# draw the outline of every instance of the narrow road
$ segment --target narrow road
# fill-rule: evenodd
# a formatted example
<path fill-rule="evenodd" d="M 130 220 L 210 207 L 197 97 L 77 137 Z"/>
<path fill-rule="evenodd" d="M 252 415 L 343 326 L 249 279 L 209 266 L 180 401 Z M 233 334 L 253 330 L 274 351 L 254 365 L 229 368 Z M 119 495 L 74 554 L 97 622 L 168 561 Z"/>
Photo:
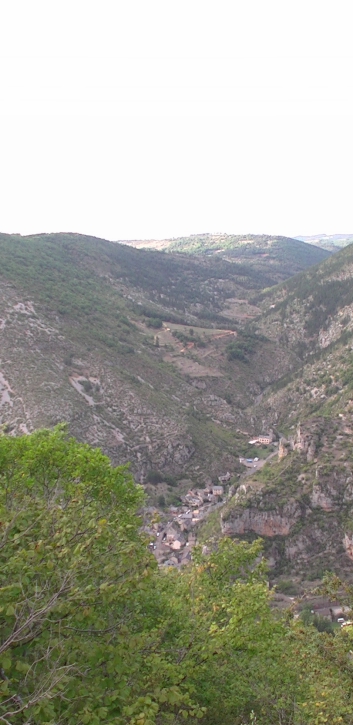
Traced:
<path fill-rule="evenodd" d="M 241 476 L 247 476 L 252 474 L 263 467 L 265 464 L 267 462 L 272 458 L 278 454 L 278 450 L 275 450 L 264 459 L 260 459 L 259 461 L 252 464 L 251 465 L 248 470 L 244 472 Z"/>

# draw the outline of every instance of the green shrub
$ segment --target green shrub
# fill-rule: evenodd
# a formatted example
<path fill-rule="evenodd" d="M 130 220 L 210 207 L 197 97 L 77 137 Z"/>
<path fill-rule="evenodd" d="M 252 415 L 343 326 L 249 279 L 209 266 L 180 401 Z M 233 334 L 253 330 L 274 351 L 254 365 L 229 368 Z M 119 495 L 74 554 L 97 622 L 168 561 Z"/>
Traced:
<path fill-rule="evenodd" d="M 295 583 L 290 580 L 283 580 L 278 582 L 276 586 L 277 591 L 283 594 L 288 595 L 294 595 L 298 594 L 298 589 Z"/>
<path fill-rule="evenodd" d="M 162 327 L 163 323 L 161 319 L 156 317 L 154 318 L 146 318 L 145 320 L 145 324 L 150 328 L 160 329 Z"/>
<path fill-rule="evenodd" d="M 164 479 L 164 478 L 160 472 L 154 470 L 150 470 L 147 474 L 147 482 L 149 483 L 156 484 L 160 483 L 165 480 Z"/>

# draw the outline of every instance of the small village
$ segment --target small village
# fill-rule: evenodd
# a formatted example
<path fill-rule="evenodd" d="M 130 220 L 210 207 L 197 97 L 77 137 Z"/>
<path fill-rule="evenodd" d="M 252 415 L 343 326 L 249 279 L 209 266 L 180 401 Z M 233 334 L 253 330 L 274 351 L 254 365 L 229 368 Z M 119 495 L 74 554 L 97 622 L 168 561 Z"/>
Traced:
<path fill-rule="evenodd" d="M 144 531 L 150 538 L 149 547 L 154 554 L 160 566 L 180 567 L 187 564 L 191 560 L 192 550 L 197 542 L 196 530 L 199 523 L 207 517 L 210 513 L 223 505 L 227 500 L 233 496 L 238 485 L 240 477 L 249 475 L 254 469 L 261 468 L 268 459 L 277 453 L 277 449 L 261 461 L 258 457 L 250 458 L 240 457 L 239 461 L 244 467 L 244 474 L 237 474 L 237 482 L 235 483 L 234 476 L 228 470 L 225 474 L 218 476 L 218 484 L 210 484 L 204 488 L 189 489 L 181 498 L 182 506 L 170 506 L 167 511 L 168 519 L 166 523 L 155 509 L 149 510 L 153 521 L 144 527 Z M 270 446 L 273 442 L 273 436 L 269 434 L 263 434 L 249 441 L 250 445 Z"/>
<path fill-rule="evenodd" d="M 168 519 L 167 523 L 157 520 L 143 528 L 151 540 L 149 546 L 158 561 L 159 565 L 179 567 L 188 563 L 191 558 L 191 552 L 196 543 L 195 527 L 201 521 L 208 516 L 210 512 L 223 505 L 226 499 L 234 494 L 234 486 L 230 485 L 232 475 L 228 472 L 218 478 L 220 484 L 207 486 L 206 488 L 190 489 L 182 498 L 182 506 L 170 506 L 168 510 Z"/>

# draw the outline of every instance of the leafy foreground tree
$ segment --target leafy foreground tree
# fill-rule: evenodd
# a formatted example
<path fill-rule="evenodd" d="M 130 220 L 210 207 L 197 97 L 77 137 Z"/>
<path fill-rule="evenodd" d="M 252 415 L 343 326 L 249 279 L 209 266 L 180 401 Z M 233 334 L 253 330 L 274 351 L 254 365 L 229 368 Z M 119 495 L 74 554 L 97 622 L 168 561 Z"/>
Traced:
<path fill-rule="evenodd" d="M 218 551 L 207 557 L 196 549 L 193 564 L 181 571 L 158 570 L 141 534 L 138 511 L 143 501 L 142 489 L 135 485 L 126 467 L 114 468 L 100 451 L 76 442 L 60 427 L 53 432 L 43 431 L 19 438 L 0 436 L 0 723 L 20 725 L 79 725 L 83 724 L 160 725 L 201 720 L 206 725 L 288 725 L 353 723 L 352 694 L 352 666 L 349 656 L 350 638 L 319 633 L 315 628 L 273 618 L 269 606 L 269 594 L 258 542 L 247 544 L 224 539 Z"/>

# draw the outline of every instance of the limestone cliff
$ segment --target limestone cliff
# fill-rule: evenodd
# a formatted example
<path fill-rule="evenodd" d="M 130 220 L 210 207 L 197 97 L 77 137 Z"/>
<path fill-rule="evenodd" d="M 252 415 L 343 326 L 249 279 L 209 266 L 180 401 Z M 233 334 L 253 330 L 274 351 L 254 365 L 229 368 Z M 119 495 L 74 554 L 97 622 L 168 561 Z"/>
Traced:
<path fill-rule="evenodd" d="M 289 572 L 306 577 L 321 574 L 327 569 L 339 572 L 353 578 L 353 572 L 350 562 L 353 558 L 353 538 L 352 534 L 353 506 L 353 484 L 352 435 L 343 431 L 350 429 L 346 419 L 338 418 L 334 420 L 313 420 L 299 426 L 290 443 L 283 441 L 279 449 L 279 460 L 267 464 L 262 470 L 255 474 L 236 493 L 222 511 L 221 524 L 223 536 L 247 537 L 261 536 L 265 542 L 265 550 L 274 573 Z"/>

